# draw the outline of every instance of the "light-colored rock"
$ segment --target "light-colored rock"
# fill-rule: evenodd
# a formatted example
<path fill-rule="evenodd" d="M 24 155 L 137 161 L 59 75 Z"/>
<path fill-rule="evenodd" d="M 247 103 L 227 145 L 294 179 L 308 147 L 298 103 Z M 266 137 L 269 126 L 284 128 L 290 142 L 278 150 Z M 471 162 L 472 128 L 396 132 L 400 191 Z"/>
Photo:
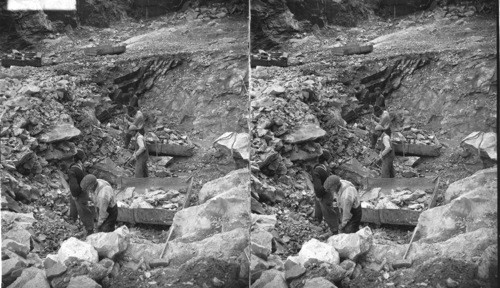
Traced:
<path fill-rule="evenodd" d="M 264 287 L 270 288 L 274 287 L 279 288 L 285 288 L 287 287 L 286 282 L 284 277 L 284 273 L 275 269 L 271 269 L 263 272 L 262 273 L 260 277 L 251 285 L 251 288 L 266 288 Z"/>
<path fill-rule="evenodd" d="M 317 139 L 326 135 L 326 131 L 321 128 L 317 124 L 307 123 L 296 128 L 292 132 L 285 136 L 283 140 L 288 143 L 295 144 L 303 143 L 304 142 L 313 141 Z"/>
<path fill-rule="evenodd" d="M 448 187 L 444 194 L 445 201 L 443 202 L 446 204 L 457 198 L 462 195 L 472 191 L 476 189 L 496 189 L 497 185 L 497 167 L 492 167 L 492 168 L 480 170 L 470 176 L 452 183 Z"/>
<path fill-rule="evenodd" d="M 15 228 L 10 230 L 4 234 L 2 236 L 3 239 L 11 239 L 26 247 L 31 247 L 31 235 L 27 230 L 17 227 Z"/>
<path fill-rule="evenodd" d="M 487 154 L 490 159 L 497 160 L 497 137 L 496 133 L 492 132 L 485 133 L 483 132 L 473 132 L 467 136 L 462 140 L 461 145 L 474 150 L 478 150 L 478 149 L 482 152 Z"/>
<path fill-rule="evenodd" d="M 265 260 L 260 258 L 257 256 L 252 254 L 250 258 L 250 268 L 251 282 L 253 282 L 260 278 L 263 272 L 269 269 L 270 267 L 269 263 Z"/>
<path fill-rule="evenodd" d="M 369 227 L 364 227 L 364 228 L 355 233 L 344 234 L 340 234 L 332 236 L 328 239 L 327 243 L 333 246 L 338 253 L 341 259 L 348 259 L 355 260 L 362 255 L 369 251 L 371 247 L 373 239 L 373 233 Z"/>
<path fill-rule="evenodd" d="M 302 247 L 298 254 L 297 263 L 303 266 L 308 260 L 312 259 L 316 259 L 319 261 L 337 265 L 339 265 L 340 261 L 339 254 L 332 245 L 325 243 L 313 238 L 302 245 Z"/>
<path fill-rule="evenodd" d="M 8 211 L 3 211 L 2 209 L 1 214 L 1 221 L 7 225 L 11 225 L 15 224 L 15 226 L 21 228 L 26 229 L 32 226 L 36 221 L 36 220 L 33 215 L 33 213 L 19 213 Z"/>
<path fill-rule="evenodd" d="M 11 259 L 3 260 L 2 263 L 2 277 L 5 277 L 10 274 L 15 270 L 19 268 L 26 267 L 26 262 L 25 262 L 18 258 L 9 258 Z"/>
<path fill-rule="evenodd" d="M 265 260 L 267 260 L 267 258 L 270 254 L 272 251 L 272 243 L 273 235 L 269 232 L 262 230 L 258 230 L 256 231 L 252 231 L 251 234 L 251 248 L 252 254 L 253 254 Z"/>
<path fill-rule="evenodd" d="M 210 199 L 216 196 L 227 192 L 243 190 L 247 191 L 249 187 L 250 179 L 250 173 L 248 169 L 240 169 L 232 171 L 223 177 L 205 183 L 198 194 L 199 202 L 204 203 Z"/>
<path fill-rule="evenodd" d="M 275 229 L 275 224 L 276 226 L 277 220 L 276 215 L 267 215 L 253 214 L 252 212 L 251 217 L 252 225 L 252 229 L 253 231 L 260 230 L 268 231 L 269 232 Z"/>
<path fill-rule="evenodd" d="M 22 287 L 24 288 L 51 288 L 51 286 L 50 285 L 42 270 L 42 272 L 38 273 L 30 280 Z"/>
<path fill-rule="evenodd" d="M 494 279 L 497 274 L 498 270 L 498 245 L 496 244 L 490 246 L 486 248 L 481 256 L 480 262 L 478 266 L 478 272 L 477 274 L 480 279 L 486 280 L 490 280 Z"/>
<path fill-rule="evenodd" d="M 80 276 L 72 277 L 67 287 L 68 288 L 99 288 L 103 287 L 90 278 L 84 275 Z"/>
<path fill-rule="evenodd" d="M 226 152 L 234 157 L 242 159 L 249 161 L 250 157 L 250 137 L 248 133 L 244 133 L 226 132 L 214 141 L 214 147 L 219 148 Z"/>
<path fill-rule="evenodd" d="M 285 274 L 285 278 L 287 281 L 291 281 L 297 278 L 298 278 L 306 273 L 306 269 L 303 266 L 299 265 L 294 265 L 290 267 L 288 268 L 290 269 L 286 269 Z"/>
<path fill-rule="evenodd" d="M 40 274 L 45 278 L 43 270 L 34 267 L 30 267 L 23 270 L 21 275 L 9 286 L 7 287 L 12 288 L 21 288 L 25 287 L 26 284 L 37 277 L 37 274 Z M 41 278 L 36 278 L 39 279 Z"/>
<path fill-rule="evenodd" d="M 38 140 L 42 142 L 50 143 L 58 141 L 68 140 L 78 136 L 81 134 L 81 131 L 75 127 L 71 124 L 65 123 L 55 127 L 50 131 L 41 135 Z"/>
<path fill-rule="evenodd" d="M 315 278 L 314 278 L 306 280 L 305 284 L 304 284 L 303 288 L 338 288 L 334 284 L 322 277 L 317 277 Z"/>
<path fill-rule="evenodd" d="M 71 237 L 63 242 L 58 252 L 58 262 L 64 263 L 69 257 L 73 257 L 93 263 L 98 263 L 98 253 L 91 244 L 82 241 L 74 237 Z"/>
<path fill-rule="evenodd" d="M 31 96 L 32 95 L 38 93 L 40 93 L 41 90 L 40 87 L 30 84 L 28 85 L 24 85 L 23 88 L 22 86 L 18 92 L 19 94 L 23 94 Z"/>
<path fill-rule="evenodd" d="M 30 250 L 30 247 L 22 244 L 11 239 L 7 239 L 2 241 L 2 249 L 7 249 L 25 258 L 26 258 Z"/>
<path fill-rule="evenodd" d="M 248 229 L 239 228 L 228 232 L 216 234 L 203 240 L 189 243 L 185 243 L 177 240 L 171 240 L 168 245 L 163 258 L 170 261 L 170 265 L 175 267 L 183 264 L 190 259 L 197 257 L 214 257 L 220 259 L 226 259 L 237 258 L 241 253 L 249 244 L 249 234 Z M 133 261 L 138 262 L 142 259 L 146 262 L 150 262 L 158 258 L 164 247 L 164 243 L 160 244 L 156 244 L 148 241 L 143 241 L 140 243 L 131 242 L 128 247 L 123 256 Z"/>
<path fill-rule="evenodd" d="M 281 94 L 285 92 L 285 88 L 281 86 L 277 85 L 273 85 L 273 86 L 266 88 L 263 93 L 264 95 L 268 94 L 272 95 L 276 95 Z"/>
<path fill-rule="evenodd" d="M 425 211 L 421 213 L 418 222 L 416 240 L 428 242 L 434 242 L 443 241 L 462 233 L 469 232 L 482 228 L 492 228 L 497 227 L 497 181 L 490 179 L 490 181 L 484 181 L 483 184 L 456 198 L 446 205 L 436 207 Z"/>
<path fill-rule="evenodd" d="M 62 275 L 65 271 L 66 273 L 67 268 L 65 265 L 59 262 L 54 262 L 56 263 L 51 263 L 51 265 L 47 265 L 45 268 L 45 274 L 48 280 L 50 280 L 55 277 Z"/>
<path fill-rule="evenodd" d="M 97 233 L 87 236 L 86 242 L 91 244 L 95 249 L 100 257 L 104 257 L 112 259 L 117 255 L 121 253 L 126 250 L 130 242 L 130 237 L 128 228 L 125 226 L 121 226 L 114 231 L 108 233 L 100 232 L 102 233 Z"/>
<path fill-rule="evenodd" d="M 227 232 L 239 228 L 246 228 L 250 227 L 250 212 L 248 208 L 250 207 L 249 180 L 249 176 L 242 177 L 238 177 L 239 173 L 245 175 L 245 171 L 238 172 L 230 173 L 231 177 L 226 179 L 226 181 L 219 181 L 220 186 L 214 185 L 212 192 L 220 187 L 222 193 L 211 198 L 203 195 L 203 199 L 209 198 L 205 203 L 178 211 L 175 215 L 173 221 L 174 230 L 172 234 L 173 239 L 182 238 L 190 239 L 186 241 L 197 241 L 221 232 Z M 241 184 L 233 189 L 230 188 L 230 182 Z M 234 179 L 235 182 L 232 180 L 228 183 L 228 179 Z M 208 191 L 200 194 L 207 195 Z M 230 189 L 225 191 L 225 186 Z M 247 183 L 243 184 L 246 179 Z"/>
<path fill-rule="evenodd" d="M 374 178 L 378 177 L 378 172 L 371 170 L 368 168 L 363 166 L 359 161 L 354 158 L 352 158 L 345 163 L 341 164 L 339 167 L 334 169 L 334 173 L 343 179 L 347 180 L 351 182 L 356 185 L 362 185 L 365 178 Z"/>

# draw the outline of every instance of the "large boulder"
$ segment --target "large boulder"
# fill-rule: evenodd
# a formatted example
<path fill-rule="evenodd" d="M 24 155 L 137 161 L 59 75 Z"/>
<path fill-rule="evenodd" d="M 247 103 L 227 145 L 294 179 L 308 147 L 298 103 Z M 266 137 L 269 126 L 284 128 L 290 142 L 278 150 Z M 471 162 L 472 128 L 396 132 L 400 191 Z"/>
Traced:
<path fill-rule="evenodd" d="M 104 257 L 112 259 L 117 255 L 121 253 L 126 250 L 130 242 L 129 230 L 126 226 L 122 226 L 112 232 L 106 233 L 97 233 L 87 236 L 86 242 L 91 244 L 95 248 L 98 253 L 99 257 Z"/>
<path fill-rule="evenodd" d="M 272 265 L 265 260 L 253 254 L 250 257 L 250 281 L 253 282 L 260 278 L 263 272 L 267 271 L 270 267 Z"/>
<path fill-rule="evenodd" d="M 250 174 L 248 169 L 241 169 L 232 171 L 223 177 L 205 183 L 198 194 L 198 198 L 200 203 L 204 203 L 210 199 L 216 196 L 226 192 L 234 190 L 241 191 L 248 191 L 249 186 Z"/>
<path fill-rule="evenodd" d="M 104 160 L 100 162 L 95 164 L 89 168 L 89 173 L 94 174 L 97 178 L 105 180 L 113 185 L 118 185 L 117 181 L 118 177 L 126 176 L 130 174 L 123 168 L 119 166 L 115 163 L 109 158 L 105 158 Z"/>
<path fill-rule="evenodd" d="M 308 123 L 298 127 L 293 131 L 284 137 L 284 141 L 291 144 L 297 144 L 301 143 L 315 140 L 326 135 L 326 131 L 321 128 L 316 124 Z"/>
<path fill-rule="evenodd" d="M 26 288 L 51 288 L 51 286 L 50 285 L 42 270 L 39 271 L 42 271 L 42 272 L 38 273 L 23 286 L 21 287 Z"/>
<path fill-rule="evenodd" d="M 414 242 L 411 246 L 407 258 L 413 261 L 414 266 L 437 257 L 445 257 L 462 261 L 468 261 L 472 262 L 475 258 L 480 257 L 486 248 L 496 243 L 496 228 L 481 228 L 471 232 L 461 234 L 442 242 L 432 243 Z M 384 244 L 378 244 L 374 243 L 364 259 L 368 262 L 382 262 L 384 258 L 390 263 L 396 262 L 402 259 L 409 244 L 397 244 L 392 242 L 388 242 Z"/>
<path fill-rule="evenodd" d="M 11 226 L 17 226 L 17 227 L 26 229 L 32 226 L 32 224 L 36 222 L 36 220 L 33 215 L 33 213 L 19 213 L 8 211 L 3 211 L 2 209 L 1 214 L 1 219 L 6 225 Z"/>
<path fill-rule="evenodd" d="M 38 138 L 42 142 L 50 143 L 59 141 L 68 140 L 78 136 L 81 134 L 81 131 L 72 125 L 73 124 L 66 123 L 57 126 L 48 132 L 43 134 Z"/>
<path fill-rule="evenodd" d="M 307 261 L 311 259 L 315 259 L 321 262 L 324 262 L 336 265 L 340 265 L 340 259 L 339 254 L 332 245 L 325 243 L 313 238 L 302 245 L 301 249 L 297 257 L 291 258 L 291 260 L 303 266 Z"/>
<path fill-rule="evenodd" d="M 249 182 L 249 176 L 240 178 L 238 173 L 245 175 L 246 172 L 237 170 L 241 172 L 235 173 L 227 179 L 234 179 L 235 182 L 240 181 L 241 185 L 235 189 L 230 189 L 229 185 L 227 181 L 221 181 L 221 186 L 227 185 L 228 190 L 210 199 L 203 204 L 187 208 L 177 212 L 174 217 L 173 222 L 173 239 L 180 238 L 185 238 L 189 241 L 197 241 L 221 232 L 227 232 L 239 228 L 248 228 L 250 224 L 250 195 L 248 192 Z M 204 196 L 209 193 L 203 193 Z M 243 184 L 246 179 L 247 183 Z"/>
<path fill-rule="evenodd" d="M 368 168 L 363 166 L 359 161 L 353 158 L 346 162 L 342 164 L 337 168 L 334 169 L 334 173 L 343 179 L 347 180 L 351 182 L 356 185 L 362 185 L 365 178 L 373 178 L 378 177 L 378 172 L 371 170 Z"/>
<path fill-rule="evenodd" d="M 82 241 L 74 237 L 71 237 L 62 243 L 60 248 L 58 252 L 58 258 L 59 262 L 64 263 L 68 258 L 73 257 L 93 263 L 98 263 L 98 253 L 91 244 Z"/>
<path fill-rule="evenodd" d="M 173 240 L 168 243 L 163 259 L 170 261 L 170 265 L 174 266 L 178 266 L 195 257 L 214 257 L 227 260 L 238 257 L 241 253 L 249 244 L 249 234 L 248 229 L 239 228 L 228 232 L 216 234 L 203 240 L 189 243 L 185 243 L 180 240 Z M 158 260 L 165 244 L 157 244 L 146 241 L 141 241 L 141 243 L 130 243 L 123 257 L 139 263 L 141 259 L 148 263 L 152 261 Z"/>
<path fill-rule="evenodd" d="M 273 269 L 271 269 L 266 271 L 262 272 L 261 276 L 251 285 L 251 288 L 286 288 L 288 287 L 285 280 L 284 273 L 280 271 Z"/>
<path fill-rule="evenodd" d="M 2 250 L 6 249 L 11 251 L 23 257 L 24 258 L 26 258 L 30 250 L 30 246 L 17 242 L 11 239 L 7 239 L 2 241 Z"/>
<path fill-rule="evenodd" d="M 469 232 L 482 228 L 497 228 L 497 183 L 491 179 L 492 175 L 488 176 L 490 180 L 482 182 L 483 184 L 456 198 L 447 204 L 427 210 L 421 213 L 418 222 L 416 240 L 428 242 L 434 242 L 443 241 L 462 233 Z M 468 185 L 467 182 L 463 182 L 464 187 Z M 470 180 L 475 182 L 476 176 Z"/>
<path fill-rule="evenodd" d="M 355 233 L 343 234 L 334 235 L 330 237 L 327 242 L 328 244 L 332 245 L 339 254 L 340 258 L 344 259 L 348 259 L 355 260 L 362 255 L 369 251 L 371 247 L 373 239 L 373 234 L 369 227 L 366 227 Z"/>
<path fill-rule="evenodd" d="M 250 157 L 250 153 L 249 146 L 250 137 L 248 133 L 244 133 L 226 132 L 214 141 L 214 147 L 220 148 L 227 153 L 232 155 L 234 157 L 242 159 L 249 161 Z"/>
<path fill-rule="evenodd" d="M 447 189 L 444 194 L 445 201 L 443 202 L 446 204 L 457 198 L 462 195 L 477 189 L 496 189 L 497 185 L 497 167 L 491 167 L 493 168 L 485 169 L 481 170 L 466 178 L 457 181 L 449 185 Z"/>

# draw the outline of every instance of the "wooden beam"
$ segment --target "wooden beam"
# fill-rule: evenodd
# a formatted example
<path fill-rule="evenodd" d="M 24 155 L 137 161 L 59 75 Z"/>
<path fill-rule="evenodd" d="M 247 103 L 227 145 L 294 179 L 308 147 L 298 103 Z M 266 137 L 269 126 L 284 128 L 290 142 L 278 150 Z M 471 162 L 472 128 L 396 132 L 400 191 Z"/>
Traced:
<path fill-rule="evenodd" d="M 95 47 L 87 48 L 84 49 L 84 54 L 90 56 L 104 55 L 111 54 L 120 54 L 125 52 L 126 50 L 126 46 L 124 45 L 118 46 L 104 45 L 103 45 Z"/>
<path fill-rule="evenodd" d="M 403 156 L 425 156 L 436 157 L 440 155 L 440 146 L 432 145 L 419 144 L 397 143 L 393 143 L 393 147 L 395 151 L 396 155 Z"/>
<path fill-rule="evenodd" d="M 410 226 L 416 226 L 421 212 L 419 211 L 403 209 L 382 209 L 362 208 L 362 222 L 369 223 L 373 223 L 378 225 L 383 224 L 401 225 Z"/>
<path fill-rule="evenodd" d="M 162 225 L 171 226 L 176 211 L 163 209 L 159 208 L 134 208 L 118 207 L 118 216 L 117 221 L 123 222 Z"/>

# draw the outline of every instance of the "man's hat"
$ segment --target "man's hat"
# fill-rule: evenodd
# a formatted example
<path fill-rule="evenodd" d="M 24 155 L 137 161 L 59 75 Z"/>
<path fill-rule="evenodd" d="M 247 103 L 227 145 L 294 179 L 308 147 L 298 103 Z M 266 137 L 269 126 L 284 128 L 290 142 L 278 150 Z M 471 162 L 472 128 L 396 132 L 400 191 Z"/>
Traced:
<path fill-rule="evenodd" d="M 80 187 L 84 190 L 89 189 L 87 188 L 91 187 L 97 183 L 97 179 L 93 174 L 89 174 L 85 176 L 80 183 Z"/>

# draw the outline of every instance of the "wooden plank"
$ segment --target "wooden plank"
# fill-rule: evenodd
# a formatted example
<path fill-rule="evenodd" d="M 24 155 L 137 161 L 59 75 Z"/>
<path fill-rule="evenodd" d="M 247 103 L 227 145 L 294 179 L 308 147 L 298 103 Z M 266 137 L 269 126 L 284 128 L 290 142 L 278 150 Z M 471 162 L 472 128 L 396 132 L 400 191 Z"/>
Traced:
<path fill-rule="evenodd" d="M 184 188 L 188 186 L 187 182 L 188 178 L 184 177 L 176 177 L 166 178 L 154 177 L 144 178 L 122 177 L 117 178 L 117 184 L 119 189 L 124 189 L 128 187 L 134 187 L 136 193 L 141 194 L 145 193 L 145 189 L 151 190 L 156 188 L 161 189 L 167 189 L 179 190 Z"/>
<path fill-rule="evenodd" d="M 181 145 L 169 144 L 154 143 L 152 144 L 147 144 L 147 147 L 150 155 L 163 156 L 174 156 L 189 157 L 193 155 L 194 153 L 194 147 L 192 146 L 185 146 Z"/>
<path fill-rule="evenodd" d="M 391 189 L 402 188 L 407 188 L 412 191 L 418 189 L 422 190 L 433 189 L 437 178 L 433 177 L 423 177 L 419 178 L 365 178 L 363 185 L 364 186 L 363 190 L 370 190 L 374 188 L 381 188 L 380 194 L 382 195 L 391 194 Z"/>
<path fill-rule="evenodd" d="M 405 156 L 425 156 L 436 157 L 440 155 L 440 146 L 432 145 L 417 144 L 399 143 L 393 143 L 393 145 L 396 155 Z"/>
<path fill-rule="evenodd" d="M 378 225 L 383 224 L 401 225 L 410 226 L 416 226 L 421 212 L 412 210 L 402 209 L 382 209 L 362 208 L 362 217 L 361 221 L 365 223 L 373 223 Z"/>
<path fill-rule="evenodd" d="M 172 221 L 176 211 L 168 210 L 164 209 L 146 208 L 132 208 L 118 207 L 118 216 L 117 221 L 123 222 L 134 223 L 150 224 L 159 225 L 172 225 Z"/>
<path fill-rule="evenodd" d="M 361 222 L 368 223 L 373 223 L 379 225 L 381 224 L 380 217 L 377 209 L 367 208 L 362 208 L 362 217 Z"/>

